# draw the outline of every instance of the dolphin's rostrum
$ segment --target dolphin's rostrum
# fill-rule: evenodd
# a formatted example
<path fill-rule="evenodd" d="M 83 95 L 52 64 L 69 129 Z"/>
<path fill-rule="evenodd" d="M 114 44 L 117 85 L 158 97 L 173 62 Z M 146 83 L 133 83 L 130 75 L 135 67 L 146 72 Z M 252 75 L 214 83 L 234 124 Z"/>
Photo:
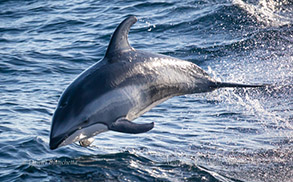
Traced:
<path fill-rule="evenodd" d="M 130 28 L 137 20 L 135 16 L 130 16 L 119 25 L 112 36 L 111 40 L 104 58 L 80 74 L 67 88 L 62 95 L 60 99 L 52 120 L 50 139 L 50 148 L 54 149 L 74 142 L 79 141 L 82 146 L 89 146 L 93 140 L 92 137 L 98 134 L 109 130 L 133 134 L 146 132 L 150 130 L 154 127 L 154 123 L 140 124 L 133 123 L 132 121 L 155 106 L 174 96 L 212 91 L 217 88 L 224 87 L 257 87 L 261 85 L 246 85 L 230 83 L 224 83 L 218 82 L 213 79 L 203 70 L 193 63 L 168 56 L 136 50 L 129 45 L 128 39 L 128 35 Z"/>

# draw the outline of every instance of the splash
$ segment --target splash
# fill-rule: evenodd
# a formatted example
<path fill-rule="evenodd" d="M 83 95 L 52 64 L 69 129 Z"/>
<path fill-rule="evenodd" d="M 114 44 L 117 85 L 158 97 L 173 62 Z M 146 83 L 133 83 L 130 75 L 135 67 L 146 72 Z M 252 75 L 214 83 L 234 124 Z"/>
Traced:
<path fill-rule="evenodd" d="M 255 4 L 250 3 L 240 0 L 232 0 L 232 3 L 238 6 L 257 19 L 257 21 L 262 23 L 266 26 L 273 27 L 278 27 L 292 24 L 292 7 L 290 7 L 289 1 L 285 0 L 276 1 L 274 0 L 260 0 Z"/>

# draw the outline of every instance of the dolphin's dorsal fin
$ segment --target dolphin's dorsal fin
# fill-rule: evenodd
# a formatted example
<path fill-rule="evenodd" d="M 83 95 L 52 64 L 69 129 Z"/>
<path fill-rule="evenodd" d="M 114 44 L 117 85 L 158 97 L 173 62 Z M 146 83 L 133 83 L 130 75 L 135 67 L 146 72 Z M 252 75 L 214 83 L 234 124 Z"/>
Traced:
<path fill-rule="evenodd" d="M 135 16 L 131 16 L 127 18 L 116 28 L 116 29 L 112 37 L 107 50 L 105 57 L 109 57 L 114 53 L 118 51 L 129 50 L 133 49 L 130 45 L 128 41 L 128 34 L 131 26 L 135 23 L 136 23 L 137 19 Z"/>

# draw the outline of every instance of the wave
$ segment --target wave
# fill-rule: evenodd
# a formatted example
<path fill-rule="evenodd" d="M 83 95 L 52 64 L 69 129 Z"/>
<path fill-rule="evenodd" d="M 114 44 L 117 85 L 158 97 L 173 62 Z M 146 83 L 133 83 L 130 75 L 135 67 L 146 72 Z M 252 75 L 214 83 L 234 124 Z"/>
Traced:
<path fill-rule="evenodd" d="M 259 0 L 253 3 L 247 2 L 240 0 L 232 0 L 232 3 L 238 6 L 242 9 L 249 13 L 249 14 L 257 19 L 257 21 L 263 23 L 265 26 L 278 27 L 286 25 L 291 25 L 293 21 L 292 18 L 293 12 L 292 14 L 293 9 L 292 2 L 285 0 L 277 0 L 279 1 L 271 0 Z"/>
<path fill-rule="evenodd" d="M 18 0 L 0 1 L 0 15 L 3 21 L 0 25 L 0 89 L 1 93 L 0 114 L 0 160 L 0 181 L 24 180 L 67 181 L 206 181 L 239 181 L 236 179 L 270 181 L 267 176 L 271 176 L 278 181 L 290 178 L 292 147 L 292 86 L 292 3 L 284 0 L 275 1 L 269 0 L 228 0 L 210 1 L 202 0 L 165 3 L 161 2 L 112 1 L 107 3 L 100 1 L 40 1 L 32 0 L 22 3 Z M 113 31 L 122 20 L 130 14 L 137 15 L 139 20 L 132 28 L 129 36 L 134 48 L 162 53 L 197 63 L 204 69 L 208 67 L 214 77 L 228 81 L 252 83 L 278 83 L 289 86 L 276 86 L 264 89 L 220 90 L 208 94 L 176 97 L 153 109 L 140 118 L 138 122 L 154 121 L 158 124 L 153 131 L 140 135 L 126 135 L 110 132 L 96 137 L 95 148 L 82 148 L 74 144 L 52 151 L 48 147 L 50 125 L 53 111 L 64 88 L 83 70 L 103 57 Z M 275 163 L 278 168 L 274 171 Z"/>
<path fill-rule="evenodd" d="M 208 181 L 212 182 L 223 181 L 239 181 L 235 179 L 226 177 L 219 174 L 202 166 L 198 166 L 194 164 L 189 164 L 176 160 L 177 161 L 162 162 L 154 161 L 139 155 L 125 151 L 117 153 L 101 155 L 92 155 L 80 156 L 75 158 L 69 157 L 62 157 L 53 159 L 35 160 L 31 160 L 15 166 L 19 172 L 16 177 L 25 178 L 27 171 L 31 173 L 30 177 L 39 176 L 40 179 L 46 179 L 46 174 L 51 176 L 51 179 L 55 181 L 64 180 L 109 181 L 185 181 Z M 11 174 L 8 174 L 9 179 L 12 179 Z M 6 179 L 5 175 L 2 179 Z"/>

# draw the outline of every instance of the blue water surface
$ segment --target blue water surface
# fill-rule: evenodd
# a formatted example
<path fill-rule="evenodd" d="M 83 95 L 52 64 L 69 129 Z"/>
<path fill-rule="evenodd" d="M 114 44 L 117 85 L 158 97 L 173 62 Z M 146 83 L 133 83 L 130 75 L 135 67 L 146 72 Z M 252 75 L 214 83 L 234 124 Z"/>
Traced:
<path fill-rule="evenodd" d="M 293 9 L 293 2 L 288 0 L 232 0 L 154 1 L 96 1 L 76 0 L 68 1 L 46 0 L 0 0 L 0 7 L 0 181 L 267 181 L 293 181 Z M 84 148 L 75 143 L 52 151 L 48 147 L 51 119 L 59 97 L 68 84 L 82 71 L 103 58 L 111 36 L 118 24 L 129 15 L 136 15 L 139 20 L 132 28 L 129 35 L 130 44 L 137 49 L 164 54 L 196 63 L 217 80 L 242 83 L 269 84 L 274 86 L 255 89 L 220 89 L 210 93 L 198 94 L 175 97 L 159 105 L 139 118 L 135 122 L 155 122 L 155 128 L 149 132 L 137 135 L 109 132 L 103 133 L 95 137 L 95 141 L 91 147 Z"/>

